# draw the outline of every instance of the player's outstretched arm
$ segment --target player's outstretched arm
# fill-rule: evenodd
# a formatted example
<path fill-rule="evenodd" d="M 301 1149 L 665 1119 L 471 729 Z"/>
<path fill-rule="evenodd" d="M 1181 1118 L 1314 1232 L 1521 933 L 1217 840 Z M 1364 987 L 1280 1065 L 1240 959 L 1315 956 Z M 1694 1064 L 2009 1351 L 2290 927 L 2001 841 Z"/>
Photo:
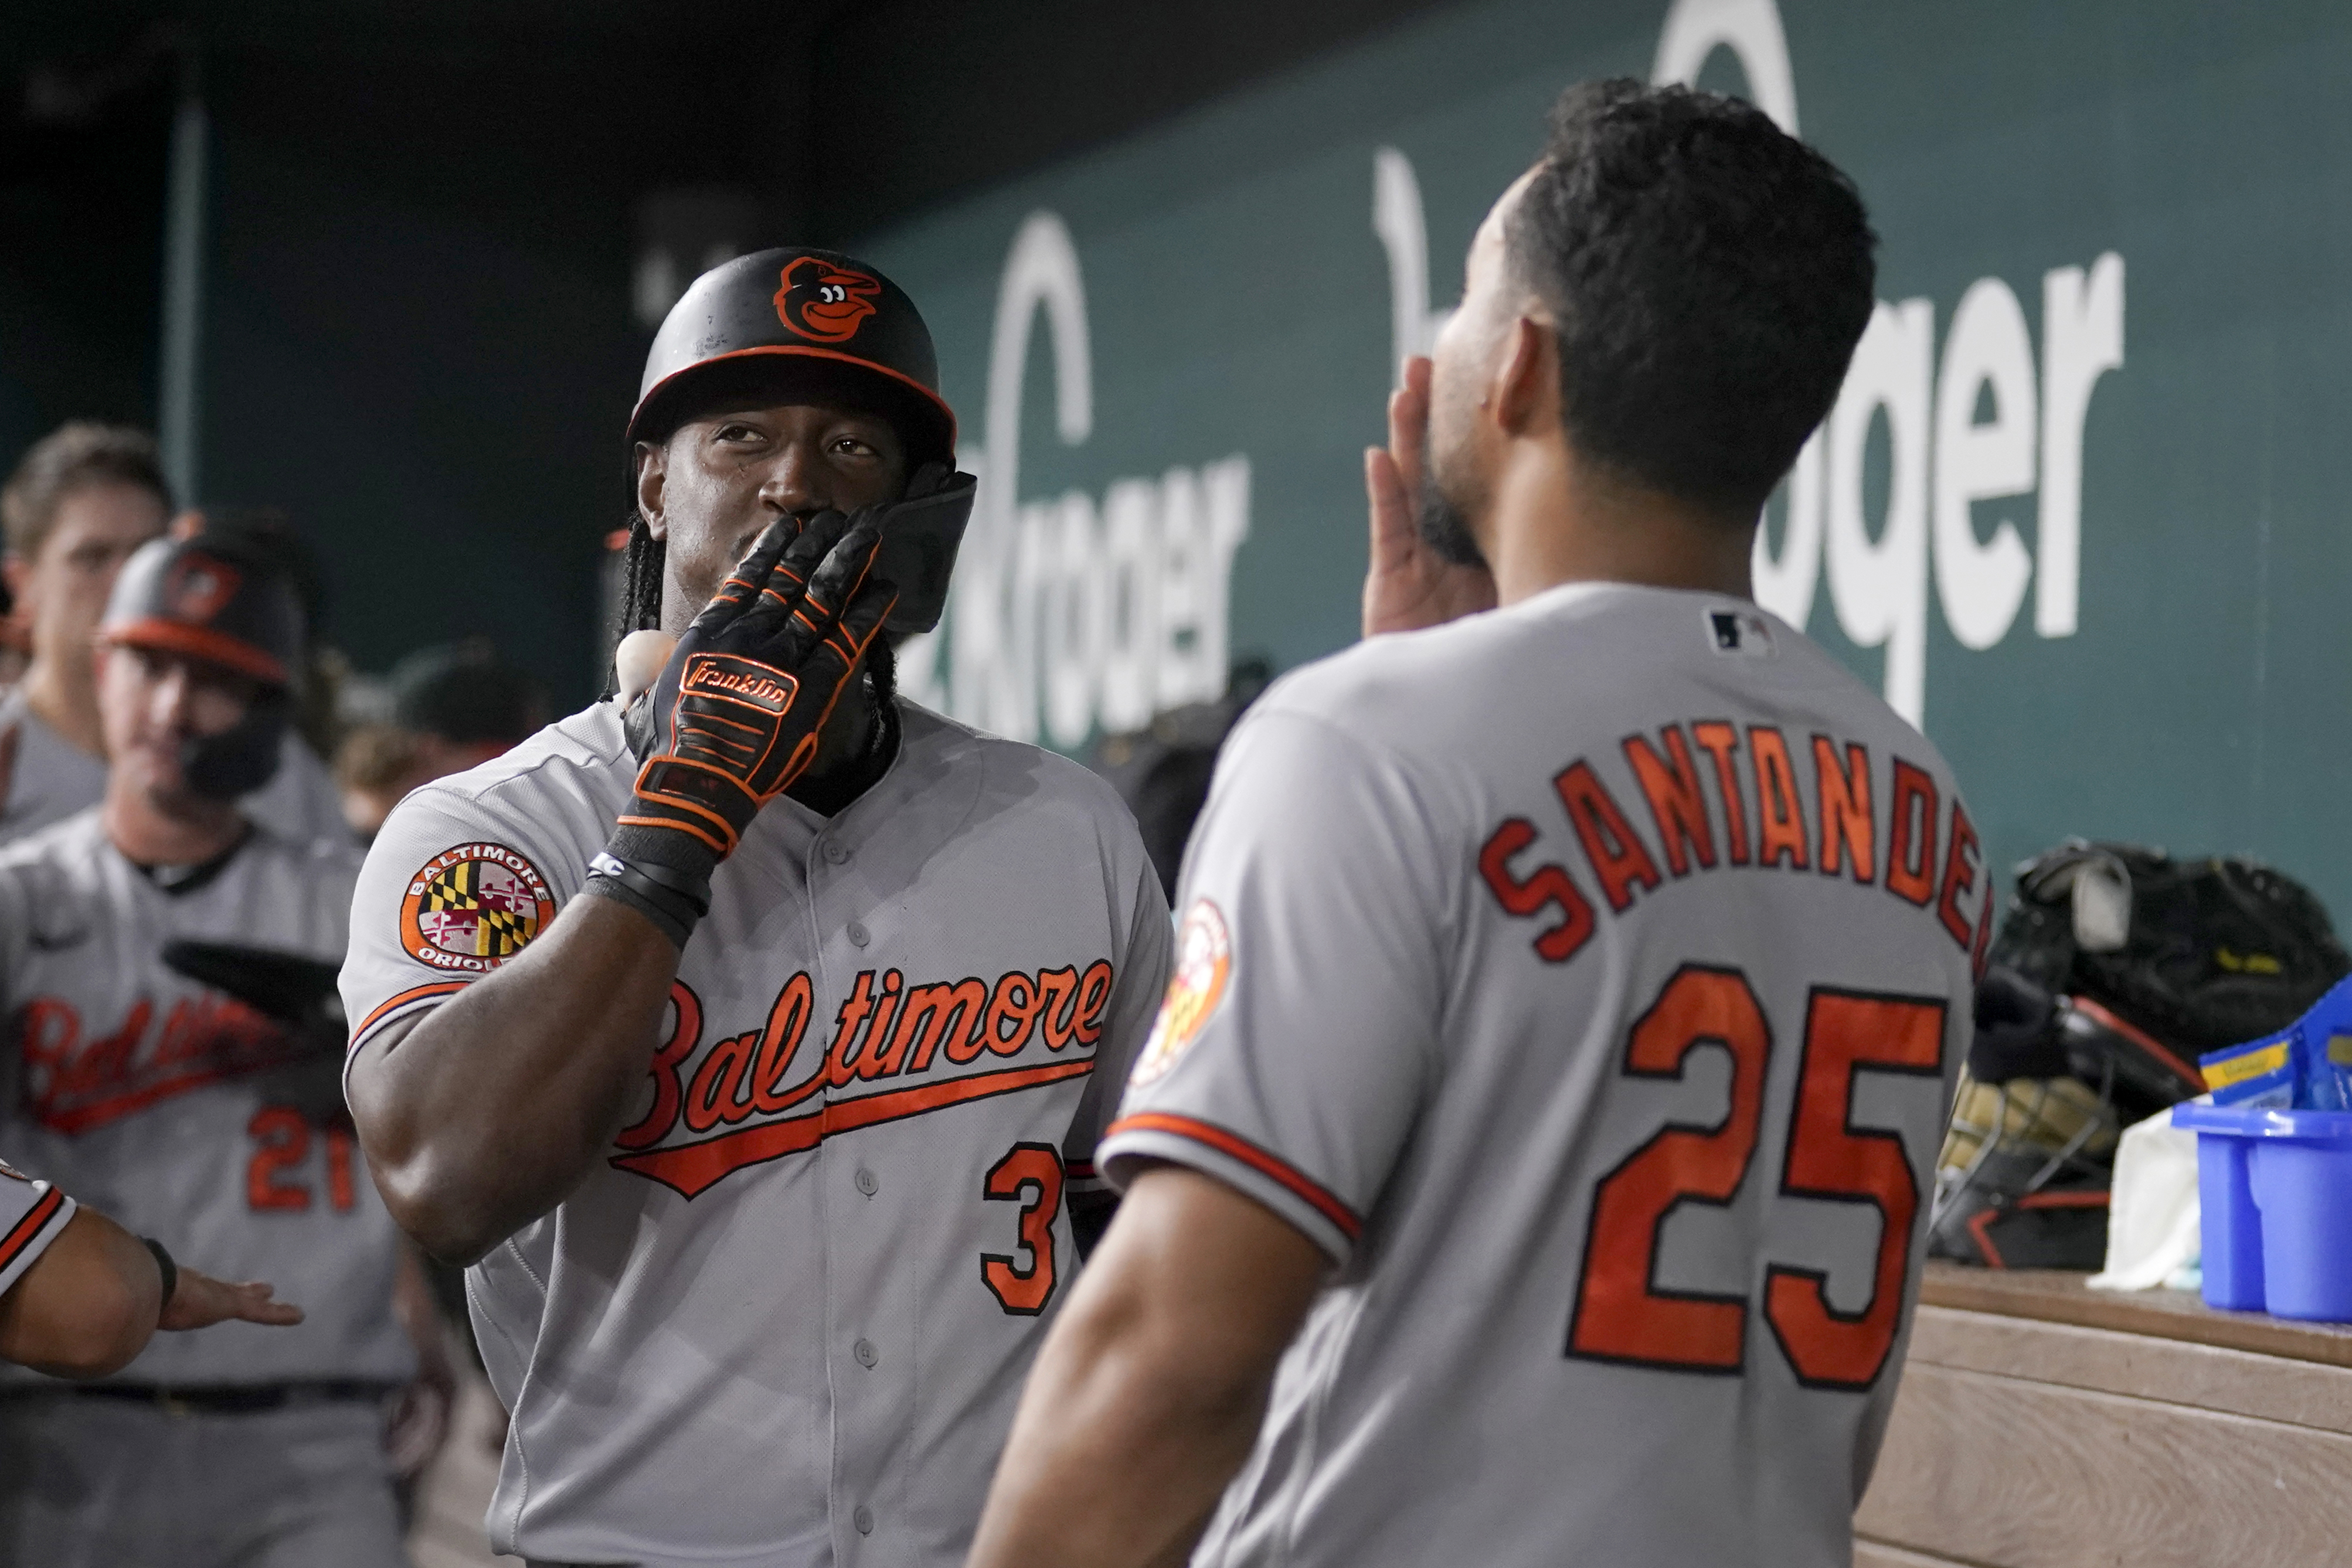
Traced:
<path fill-rule="evenodd" d="M 968 1560 L 971 1568 L 1139 1568 L 1183 1561 L 1224 1487 L 1252 1449 L 1276 1364 L 1304 1318 L 1327 1266 L 1322 1250 L 1288 1222 L 1221 1181 L 1179 1166 L 1158 1166 L 1139 1176 L 1034 1363 Z"/>
<path fill-rule="evenodd" d="M 233 1319 L 281 1326 L 301 1321 L 299 1309 L 273 1300 L 268 1284 L 230 1284 L 181 1267 L 170 1302 L 162 1302 L 163 1275 L 159 1260 L 145 1244 L 102 1214 L 86 1206 L 77 1210 L 61 1233 L 0 1300 L 0 1357 L 56 1375 L 80 1379 L 103 1376 L 119 1370 L 136 1356 L 158 1329 L 194 1329 Z"/>
<path fill-rule="evenodd" d="M 677 643 L 652 692 L 654 747 L 583 891 L 523 952 L 413 1022 L 395 1022 L 363 1040 L 347 1072 L 348 1098 L 376 1182 L 396 1220 L 427 1252 L 450 1263 L 469 1263 L 567 1197 L 603 1158 L 646 1074 L 686 940 L 709 904 L 710 876 L 761 809 L 810 765 L 824 722 L 897 597 L 887 585 L 866 581 L 880 538 L 878 517 L 863 512 L 854 520 L 835 513 L 773 525 Z"/>

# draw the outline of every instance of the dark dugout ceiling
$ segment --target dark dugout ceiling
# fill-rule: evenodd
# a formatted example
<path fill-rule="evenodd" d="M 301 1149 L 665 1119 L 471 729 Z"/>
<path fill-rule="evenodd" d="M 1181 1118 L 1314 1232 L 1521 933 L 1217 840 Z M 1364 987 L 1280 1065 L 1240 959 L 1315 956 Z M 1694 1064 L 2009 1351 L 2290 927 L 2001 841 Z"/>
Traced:
<path fill-rule="evenodd" d="M 601 678 L 602 543 L 628 507 L 623 428 L 652 319 L 683 277 L 649 277 L 641 235 L 649 212 L 725 217 L 728 230 L 680 246 L 673 274 L 691 275 L 718 243 L 850 242 L 892 221 L 1135 131 L 1432 7 L 1426 0 L 1223 0 L 1114 6 L 1062 0 L 702 1 L 691 6 L 518 0 L 247 0 L 170 6 L 132 0 L 83 0 L 68 6 L 17 6 L 0 36 L 0 470 L 60 419 L 87 415 L 161 423 L 167 151 L 180 85 L 194 66 L 206 119 L 199 308 L 190 443 L 196 500 L 282 507 L 321 552 L 333 585 L 325 630 L 364 669 L 380 670 L 417 644 L 482 633 L 548 682 L 562 703 L 583 700 Z"/>
<path fill-rule="evenodd" d="M 133 64 L 184 37 L 198 40 L 216 116 L 273 141 L 329 145 L 370 182 L 421 183 L 436 200 L 463 206 L 479 189 L 462 164 L 521 157 L 573 171 L 604 168 L 624 199 L 636 180 L 760 188 L 782 223 L 833 240 L 1123 134 L 1430 8 L 1433 0 L 1209 0 L 1107 6 L 1087 0 L 832 0 L 786 6 L 766 0 L 704 0 L 693 6 L 513 0 L 488 6 L 455 0 L 257 0 L 174 5 L 129 0 L 89 0 L 68 6 L 25 9 L 0 37 L 0 66 L 21 104 L 30 80 L 113 82 L 117 102 L 147 83 Z M 400 135 L 338 135 L 397 118 Z"/>

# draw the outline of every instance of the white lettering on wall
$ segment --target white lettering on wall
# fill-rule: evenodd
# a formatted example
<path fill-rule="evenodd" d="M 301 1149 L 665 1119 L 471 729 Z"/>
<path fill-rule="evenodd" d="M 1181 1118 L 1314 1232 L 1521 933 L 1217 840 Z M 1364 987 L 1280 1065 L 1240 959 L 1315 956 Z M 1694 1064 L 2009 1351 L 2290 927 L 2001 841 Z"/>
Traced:
<path fill-rule="evenodd" d="M 1227 684 L 1229 588 L 1234 555 L 1249 533 L 1250 465 L 1245 454 L 1109 484 L 1100 502 L 1081 490 L 1025 501 L 1020 496 L 1024 382 L 1031 332 L 1042 313 L 1053 343 L 1056 434 L 1066 446 L 1082 445 L 1093 433 L 1091 340 L 1076 246 L 1056 214 L 1034 212 L 1014 236 L 1002 277 L 992 337 L 983 445 L 959 457 L 981 479 L 972 517 L 959 558 L 944 630 L 899 648 L 900 680 L 910 696 L 1002 735 L 1076 749 L 1096 731 L 1139 728 L 1162 708 L 1220 696 Z M 938 665 L 943 639 L 949 665 L 944 689 Z"/>
<path fill-rule="evenodd" d="M 1855 351 L 1843 390 L 1828 419 L 1826 557 L 1832 600 L 1840 627 L 1856 646 L 1885 648 L 1884 692 L 1888 704 L 1916 723 L 1924 705 L 1932 305 L 1923 298 L 1891 307 L 1879 302 Z M 1888 431 L 1891 462 L 1888 500 L 1874 542 L 1864 512 L 1864 459 L 1871 428 L 1883 416 Z"/>
<path fill-rule="evenodd" d="M 1408 357 L 1428 353 L 1451 311 L 1433 308 L 1430 301 L 1427 227 L 1416 173 L 1408 157 L 1392 147 L 1381 147 L 1374 152 L 1373 229 L 1387 254 L 1391 287 L 1392 352 L 1391 371 L 1401 379 L 1402 363 Z"/>
<path fill-rule="evenodd" d="M 2093 389 L 2100 375 L 2124 364 L 2125 267 L 2121 256 L 2109 251 L 2096 258 L 2086 277 L 2082 267 L 2059 267 L 2045 274 L 2043 283 L 2042 482 L 2038 537 L 2040 572 L 2036 599 L 2036 631 L 2044 637 L 2072 636 L 2078 624 L 2083 435 Z"/>
<path fill-rule="evenodd" d="M 1695 85 L 1706 57 L 1718 47 L 1729 49 L 1738 60 L 1748 83 L 1750 99 L 1791 136 L 1799 133 L 1796 94 L 1784 30 L 1774 0 L 1674 0 L 1663 26 L 1653 69 L 1653 83 Z"/>
<path fill-rule="evenodd" d="M 1990 540 L 1979 540 L 1973 521 L 1973 504 L 2030 495 L 2035 486 L 2036 392 L 2032 345 L 2022 308 L 2010 287 L 1997 277 L 1984 277 L 1972 284 L 1963 296 L 1948 332 L 1937 382 L 1933 524 L 1934 567 L 1940 607 L 1956 641 L 1971 651 L 1990 648 L 2006 635 L 2023 600 L 2033 563 L 2014 523 L 2005 517 L 1997 521 Z M 1980 389 L 1990 394 L 1991 419 L 1980 423 L 1974 419 Z"/>

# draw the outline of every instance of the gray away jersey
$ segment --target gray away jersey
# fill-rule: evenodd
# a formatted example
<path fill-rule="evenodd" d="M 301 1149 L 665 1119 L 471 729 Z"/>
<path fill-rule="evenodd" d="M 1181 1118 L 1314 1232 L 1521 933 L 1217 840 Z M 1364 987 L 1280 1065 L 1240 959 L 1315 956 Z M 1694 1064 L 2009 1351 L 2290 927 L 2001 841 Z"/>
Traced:
<path fill-rule="evenodd" d="M 0 801 L 0 845 L 17 841 L 99 803 L 107 780 L 105 761 L 76 748 L 31 709 L 19 687 L 0 697 L 0 730 L 13 727 L 19 732 L 16 757 L 5 801 Z M 339 793 L 326 767 L 299 737 L 289 731 L 280 744 L 280 766 L 268 783 L 242 800 L 243 812 L 253 821 L 271 824 L 283 837 L 327 839 L 340 844 L 356 841 L 341 814 Z"/>
<path fill-rule="evenodd" d="M 1429 632 L 1376 639 L 1286 678 L 1256 704 L 1228 746 L 1184 872 L 1176 977 L 1103 1153 L 1117 1182 L 1150 1157 L 1200 1168 L 1267 1205 L 1323 1248 L 1338 1267 L 1283 1363 L 1255 1452 L 1226 1494 L 1193 1561 L 1200 1565 L 1612 1564 L 1612 1568 L 1848 1568 L 1851 1525 L 1895 1391 L 1947 1098 L 1969 1031 L 1972 962 L 1991 917 L 1989 878 L 1950 772 L 1931 746 L 1800 634 L 1738 600 L 1613 585 L 1579 585 Z"/>
<path fill-rule="evenodd" d="M 335 1097 L 334 1063 L 295 1056 L 282 1029 L 241 1003 L 169 969 L 159 954 L 173 937 L 241 944 L 333 962 L 342 956 L 357 851 L 317 841 L 292 843 L 258 826 L 215 873 L 166 893 L 113 848 L 94 810 L 0 850 L 0 991 L 4 991 L 8 1040 L 0 1054 L 0 1146 L 65 1189 L 216 1278 L 268 1281 L 307 1314 L 293 1329 L 230 1322 L 198 1333 L 159 1335 L 115 1380 L 131 1384 L 247 1385 L 301 1379 L 404 1380 L 414 1374 L 414 1350 L 393 1314 L 393 1283 L 400 1243 Z"/>
<path fill-rule="evenodd" d="M 0 1161 L 0 1296 L 13 1287 L 68 1224 L 78 1205 L 48 1181 L 35 1180 Z"/>
<path fill-rule="evenodd" d="M 1168 910 L 1130 817 L 1107 785 L 1070 762 L 902 704 L 903 742 L 887 775 L 830 821 L 782 797 L 767 806 L 713 877 L 711 910 L 691 937 L 640 1090 L 602 1166 L 552 1213 L 519 1231 L 468 1272 L 468 1297 L 488 1373 L 513 1418 L 488 1527 L 499 1548 L 542 1559 L 793 1568 L 829 1563 L 947 1568 L 962 1561 L 1030 1360 L 1076 1268 L 1065 1199 L 1096 1182 L 1093 1146 L 1166 986 Z M 504 758 L 410 794 L 373 843 L 358 891 L 344 995 L 358 1050 L 374 1031 L 432 1008 L 525 946 L 577 892 L 636 774 L 614 709 L 602 704 L 560 722 Z"/>

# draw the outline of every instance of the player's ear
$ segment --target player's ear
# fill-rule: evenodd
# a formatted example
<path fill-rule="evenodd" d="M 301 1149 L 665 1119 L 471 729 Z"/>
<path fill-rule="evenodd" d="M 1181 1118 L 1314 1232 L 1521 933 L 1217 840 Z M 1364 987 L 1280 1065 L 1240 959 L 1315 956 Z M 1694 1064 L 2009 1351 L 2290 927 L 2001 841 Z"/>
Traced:
<path fill-rule="evenodd" d="M 635 469 L 635 496 L 638 511 L 651 536 L 656 539 L 666 539 L 666 521 L 663 511 L 667 461 L 667 444 L 641 441 L 635 444 L 633 454 Z"/>
<path fill-rule="evenodd" d="M 21 601 L 31 570 L 29 563 L 14 549 L 0 555 L 0 581 L 4 581 L 12 602 Z"/>
<path fill-rule="evenodd" d="M 1488 404 L 1504 432 L 1516 436 L 1532 433 L 1540 421 L 1558 424 L 1554 412 L 1559 384 L 1555 361 L 1557 338 L 1549 325 L 1530 316 L 1519 315 L 1506 329 L 1489 389 Z"/>

